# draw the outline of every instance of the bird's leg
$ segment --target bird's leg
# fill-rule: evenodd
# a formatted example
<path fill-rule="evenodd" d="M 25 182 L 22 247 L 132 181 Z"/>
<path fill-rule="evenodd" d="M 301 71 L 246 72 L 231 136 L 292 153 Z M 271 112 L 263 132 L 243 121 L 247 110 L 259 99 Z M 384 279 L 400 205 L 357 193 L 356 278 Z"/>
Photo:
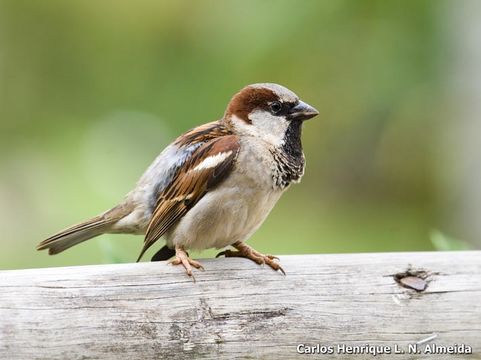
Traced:
<path fill-rule="evenodd" d="M 204 270 L 203 266 L 198 262 L 190 258 L 189 256 L 182 246 L 175 246 L 175 257 L 171 260 L 168 262 L 173 265 L 178 265 L 182 264 L 186 271 L 187 275 L 195 279 L 192 272 L 192 267 L 193 267 L 197 269 Z"/>
<path fill-rule="evenodd" d="M 285 275 L 285 272 L 281 266 L 274 260 L 279 260 L 278 257 L 271 255 L 265 255 L 257 251 L 248 245 L 241 241 L 238 241 L 231 245 L 238 251 L 226 250 L 222 251 L 215 256 L 218 257 L 223 255 L 226 257 L 242 257 L 247 258 L 255 262 L 260 265 L 266 264 L 276 271 L 279 270 Z"/>

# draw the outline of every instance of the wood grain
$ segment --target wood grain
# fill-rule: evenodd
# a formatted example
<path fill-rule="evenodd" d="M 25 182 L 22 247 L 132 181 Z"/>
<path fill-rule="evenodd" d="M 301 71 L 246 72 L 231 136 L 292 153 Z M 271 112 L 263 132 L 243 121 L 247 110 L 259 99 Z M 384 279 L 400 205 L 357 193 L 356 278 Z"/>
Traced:
<path fill-rule="evenodd" d="M 397 345 L 401 348 L 434 335 L 432 342 L 440 345 L 467 344 L 473 348 L 474 355 L 397 355 L 395 359 L 481 359 L 481 251 L 464 252 L 389 253 L 365 254 L 280 256 L 287 277 L 244 259 L 204 259 L 205 272 L 196 272 L 196 284 L 186 277 L 181 268 L 168 265 L 164 262 L 0 271 L 0 359 L 233 359 L 237 358 L 266 359 L 288 359 L 310 357 L 296 353 L 297 344 L 320 345 Z M 335 354 L 329 355 L 314 355 L 310 358 L 373 359 L 370 355 Z"/>

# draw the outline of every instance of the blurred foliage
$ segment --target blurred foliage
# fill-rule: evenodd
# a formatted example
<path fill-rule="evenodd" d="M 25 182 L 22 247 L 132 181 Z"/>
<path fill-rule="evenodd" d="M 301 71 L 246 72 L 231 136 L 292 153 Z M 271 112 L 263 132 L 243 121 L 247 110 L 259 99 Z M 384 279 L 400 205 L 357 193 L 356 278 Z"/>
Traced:
<path fill-rule="evenodd" d="M 163 147 L 176 136 L 191 127 L 221 117 L 230 96 L 246 84 L 257 82 L 277 82 L 290 88 L 321 111 L 321 116 L 307 123 L 303 136 L 308 168 L 302 183 L 290 188 L 263 226 L 249 242 L 259 250 L 277 254 L 367 251 L 431 250 L 430 229 L 444 227 L 438 220 L 437 181 L 433 165 L 436 158 L 435 128 L 443 125 L 445 105 L 441 95 L 444 46 L 440 29 L 442 3 L 437 1 L 352 0 L 256 1 L 190 1 L 48 0 L 42 1 L 0 0 L 0 223 L 4 246 L 0 256 L 1 268 L 16 268 L 135 260 L 141 247 L 142 236 L 108 235 L 88 242 L 53 258 L 34 250 L 36 243 L 63 227 L 99 213 L 119 201 Z"/>
<path fill-rule="evenodd" d="M 450 237 L 437 230 L 432 230 L 430 235 L 431 241 L 433 245 L 436 250 L 447 251 L 470 250 L 471 248 L 466 242 L 456 239 Z"/>

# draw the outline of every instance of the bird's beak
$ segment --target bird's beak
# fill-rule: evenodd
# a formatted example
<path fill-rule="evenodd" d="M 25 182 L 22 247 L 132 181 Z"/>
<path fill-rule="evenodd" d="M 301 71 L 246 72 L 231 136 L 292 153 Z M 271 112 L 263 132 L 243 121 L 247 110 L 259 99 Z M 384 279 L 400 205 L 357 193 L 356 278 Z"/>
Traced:
<path fill-rule="evenodd" d="M 302 101 L 299 101 L 299 103 L 293 107 L 290 111 L 288 115 L 288 119 L 291 120 L 300 120 L 302 121 L 310 119 L 318 115 L 319 113 L 315 108 Z"/>

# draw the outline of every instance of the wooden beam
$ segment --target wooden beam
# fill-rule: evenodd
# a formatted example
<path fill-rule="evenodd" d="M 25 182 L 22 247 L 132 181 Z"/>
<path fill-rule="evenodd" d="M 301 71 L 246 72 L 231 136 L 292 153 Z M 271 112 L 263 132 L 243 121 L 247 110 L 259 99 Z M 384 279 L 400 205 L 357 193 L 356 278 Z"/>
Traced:
<path fill-rule="evenodd" d="M 197 272 L 195 283 L 184 274 L 182 269 L 163 263 L 124 264 L 0 271 L 0 359 L 7 359 L 193 359 L 232 359 L 237 358 L 292 359 L 314 346 L 321 351 L 334 351 L 324 357 L 345 359 L 366 357 L 350 354 L 350 346 L 358 346 L 357 351 L 373 351 L 372 346 L 385 346 L 395 352 L 395 346 L 407 353 L 394 357 L 398 359 L 426 358 L 439 359 L 454 359 L 466 356 L 442 354 L 428 356 L 408 354 L 408 345 L 418 343 L 418 350 L 423 351 L 428 346 L 455 346 L 458 352 L 473 350 L 470 359 L 481 359 L 481 251 L 461 252 L 389 253 L 364 254 L 280 256 L 287 277 L 244 259 L 204 259 L 205 272 Z"/>

